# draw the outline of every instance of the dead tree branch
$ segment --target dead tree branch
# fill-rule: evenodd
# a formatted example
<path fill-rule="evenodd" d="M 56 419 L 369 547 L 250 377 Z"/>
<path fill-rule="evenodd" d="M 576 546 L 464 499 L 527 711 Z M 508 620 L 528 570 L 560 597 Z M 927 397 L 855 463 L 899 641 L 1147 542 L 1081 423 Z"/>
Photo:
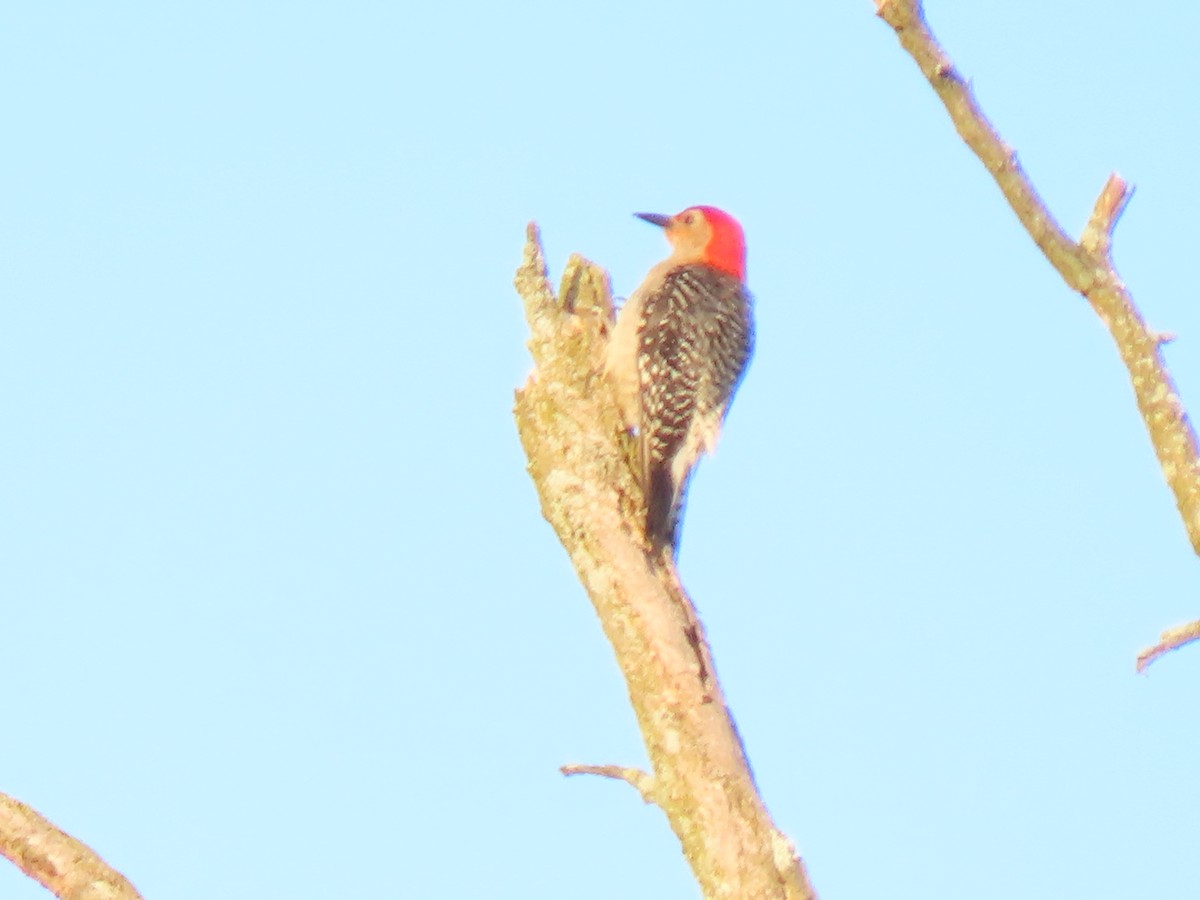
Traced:
<path fill-rule="evenodd" d="M 773 824 L 759 796 L 736 729 L 722 697 L 703 632 L 672 567 L 657 566 L 648 556 L 639 524 L 645 512 L 611 391 L 602 374 L 603 354 L 613 313 L 606 272 L 576 256 L 568 263 L 557 298 L 550 286 L 537 229 L 531 224 L 515 286 L 524 303 L 535 370 L 516 395 L 515 418 L 544 514 L 567 550 L 621 667 L 651 764 L 649 773 L 618 766 L 571 766 L 563 772 L 600 774 L 625 780 L 665 812 L 706 898 L 814 898 L 815 894 L 789 840 Z"/>
<path fill-rule="evenodd" d="M 28 806 L 0 793 L 0 852 L 25 873 L 63 900 L 141 900 L 140 895 L 126 878 L 108 866 L 86 845 L 64 833 Z"/>
<path fill-rule="evenodd" d="M 1139 673 L 1144 672 L 1150 663 L 1169 652 L 1179 649 L 1184 646 L 1200 639 L 1200 620 L 1167 630 L 1163 632 L 1158 643 L 1142 651 L 1137 658 L 1136 668 Z"/>
<path fill-rule="evenodd" d="M 1111 254 L 1112 231 L 1132 192 L 1117 174 L 1111 175 L 1099 196 L 1079 242 L 1072 239 L 1053 218 L 1020 165 L 1016 155 L 982 113 L 966 80 L 960 75 L 928 27 L 920 0 L 876 0 L 877 14 L 894 29 L 903 49 L 910 54 L 941 100 L 959 134 L 990 173 L 1025 229 L 1071 289 L 1083 295 L 1108 328 L 1130 375 L 1136 401 L 1194 551 L 1200 555 L 1200 457 L 1196 436 L 1172 379 L 1158 350 L 1166 337 L 1147 328 L 1131 296 L 1115 270 Z M 1159 655 L 1147 650 L 1139 659 L 1139 669 Z"/>

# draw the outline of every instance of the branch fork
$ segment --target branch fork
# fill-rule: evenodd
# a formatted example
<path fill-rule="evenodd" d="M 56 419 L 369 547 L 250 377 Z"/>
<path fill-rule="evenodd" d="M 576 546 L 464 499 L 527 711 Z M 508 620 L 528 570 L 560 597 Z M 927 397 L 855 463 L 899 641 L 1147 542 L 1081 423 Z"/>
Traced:
<path fill-rule="evenodd" d="M 535 371 L 516 394 L 515 417 L 543 513 L 567 551 L 596 612 L 623 673 L 650 762 L 650 771 L 618 766 L 568 765 L 563 774 L 590 774 L 625 781 L 664 812 L 706 897 L 815 899 L 801 859 L 779 848 L 792 846 L 773 823 L 758 792 L 739 737 L 717 681 L 704 631 L 672 564 L 649 557 L 643 535 L 644 503 L 630 462 L 627 439 L 602 368 L 613 313 L 608 277 L 600 268 L 575 255 L 568 263 L 557 298 L 552 290 L 536 226 L 530 225 L 515 285 L 524 302 Z"/>
<path fill-rule="evenodd" d="M 988 170 L 1021 223 L 1069 287 L 1084 296 L 1107 326 L 1130 376 L 1137 404 L 1194 551 L 1200 555 L 1200 454 L 1196 437 L 1174 383 L 1158 350 L 1174 336 L 1150 331 L 1112 263 L 1113 229 L 1132 196 L 1132 188 L 1117 174 L 1110 175 L 1098 197 L 1078 243 L 1068 236 L 1053 218 L 1012 152 L 979 108 L 969 85 L 962 79 L 928 27 L 920 0 L 876 0 L 876 13 L 893 28 L 903 49 L 909 53 L 933 86 L 961 137 Z M 1165 639 L 1139 657 L 1139 671 L 1167 650 L 1155 651 L 1173 642 Z M 1200 621 L 1166 633 L 1176 637 L 1200 628 Z M 1175 640 L 1169 650 L 1195 639 Z"/>

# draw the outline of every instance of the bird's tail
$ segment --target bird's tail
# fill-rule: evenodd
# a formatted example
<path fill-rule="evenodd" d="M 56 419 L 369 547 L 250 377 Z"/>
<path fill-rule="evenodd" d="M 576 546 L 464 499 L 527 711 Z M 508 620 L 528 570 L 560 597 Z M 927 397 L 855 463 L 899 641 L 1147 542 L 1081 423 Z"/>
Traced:
<path fill-rule="evenodd" d="M 646 536 L 652 552 L 656 557 L 668 551 L 672 560 L 677 555 L 686 484 L 675 486 L 670 466 L 652 466 L 648 474 L 648 482 L 646 486 L 646 503 L 647 507 Z"/>

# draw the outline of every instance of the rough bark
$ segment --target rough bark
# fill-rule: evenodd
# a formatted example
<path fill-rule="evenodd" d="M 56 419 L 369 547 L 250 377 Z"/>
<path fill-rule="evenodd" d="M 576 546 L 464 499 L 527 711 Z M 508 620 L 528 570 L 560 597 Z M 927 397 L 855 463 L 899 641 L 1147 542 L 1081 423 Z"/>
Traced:
<path fill-rule="evenodd" d="M 602 375 L 603 354 L 613 316 L 607 274 L 577 256 L 568 263 L 557 298 L 551 288 L 536 227 L 531 225 L 515 284 L 525 306 L 535 370 L 516 395 L 515 418 L 544 514 L 566 549 L 593 604 L 623 673 L 651 764 L 650 773 L 615 765 L 564 765 L 564 774 L 597 774 L 626 781 L 664 811 L 707 898 L 814 898 L 805 870 L 790 841 L 774 826 L 758 793 L 737 731 L 722 696 L 703 630 L 671 564 L 648 555 L 643 533 L 644 504 L 631 464 L 632 442 L 622 431 L 611 390 Z"/>
<path fill-rule="evenodd" d="M 28 806 L 0 793 L 0 853 L 62 900 L 141 900 L 140 895 L 126 878 L 108 866 L 86 845 L 64 833 Z"/>

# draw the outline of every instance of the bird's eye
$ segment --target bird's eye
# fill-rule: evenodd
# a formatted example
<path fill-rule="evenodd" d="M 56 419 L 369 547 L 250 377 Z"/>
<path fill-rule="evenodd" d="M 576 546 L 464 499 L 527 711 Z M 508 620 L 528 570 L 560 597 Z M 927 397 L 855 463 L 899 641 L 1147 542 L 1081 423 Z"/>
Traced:
<path fill-rule="evenodd" d="M 682 223 L 689 226 L 695 223 L 695 217 L 694 213 L 688 212 L 682 218 Z"/>

